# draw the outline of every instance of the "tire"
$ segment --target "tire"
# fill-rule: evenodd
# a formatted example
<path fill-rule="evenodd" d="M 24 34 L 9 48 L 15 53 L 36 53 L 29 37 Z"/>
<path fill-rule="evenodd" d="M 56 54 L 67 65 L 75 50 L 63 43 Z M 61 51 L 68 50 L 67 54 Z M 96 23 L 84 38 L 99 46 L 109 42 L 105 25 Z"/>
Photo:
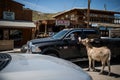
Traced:
<path fill-rule="evenodd" d="M 53 53 L 52 53 L 47 54 L 54 57 L 59 57 L 57 55 Z"/>

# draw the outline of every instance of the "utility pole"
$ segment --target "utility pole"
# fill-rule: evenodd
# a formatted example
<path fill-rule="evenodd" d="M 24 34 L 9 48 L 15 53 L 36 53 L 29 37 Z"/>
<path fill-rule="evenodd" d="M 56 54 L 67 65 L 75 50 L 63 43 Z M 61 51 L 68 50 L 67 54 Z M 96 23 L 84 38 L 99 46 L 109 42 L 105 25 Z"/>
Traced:
<path fill-rule="evenodd" d="M 90 15 L 90 4 L 91 0 L 88 0 L 88 4 L 87 15 L 87 28 L 91 28 L 89 27 Z"/>
<path fill-rule="evenodd" d="M 104 4 L 104 8 L 105 12 L 107 9 L 106 8 L 106 4 Z"/>

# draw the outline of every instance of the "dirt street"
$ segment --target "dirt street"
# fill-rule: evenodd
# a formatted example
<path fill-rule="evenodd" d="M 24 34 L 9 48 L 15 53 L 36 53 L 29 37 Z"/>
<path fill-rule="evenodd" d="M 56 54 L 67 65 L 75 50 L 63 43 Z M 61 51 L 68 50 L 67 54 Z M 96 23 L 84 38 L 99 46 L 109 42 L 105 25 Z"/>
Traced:
<path fill-rule="evenodd" d="M 89 74 L 90 74 L 93 79 L 94 80 L 120 80 L 120 61 L 115 59 L 111 60 L 111 75 L 110 76 L 106 75 L 108 74 L 108 67 L 106 66 L 103 74 L 100 75 L 99 73 L 101 69 L 101 63 L 100 62 L 96 62 L 96 66 L 95 69 L 96 67 L 96 72 L 91 71 L 87 71 L 88 67 L 88 61 L 82 62 L 77 62 L 76 64 L 83 68 L 83 70 L 84 70 Z"/>
<path fill-rule="evenodd" d="M 100 76 L 99 72 L 101 68 L 102 67 L 96 67 L 97 71 L 96 72 L 88 71 L 87 70 L 87 68 L 84 68 L 85 71 L 87 71 L 87 73 L 88 73 L 92 76 L 93 80 L 120 80 L 120 64 L 115 64 L 117 65 L 111 65 L 111 75 L 109 76 L 107 75 L 107 71 L 108 69 L 106 65 L 105 70 L 103 74 L 101 75 Z"/>

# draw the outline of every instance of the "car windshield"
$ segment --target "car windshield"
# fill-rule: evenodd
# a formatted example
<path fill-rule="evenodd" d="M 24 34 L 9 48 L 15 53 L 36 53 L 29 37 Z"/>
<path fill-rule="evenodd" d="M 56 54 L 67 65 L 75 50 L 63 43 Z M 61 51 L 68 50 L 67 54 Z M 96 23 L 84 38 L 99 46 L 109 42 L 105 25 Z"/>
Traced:
<path fill-rule="evenodd" d="M 55 39 L 62 39 L 64 36 L 68 31 L 66 28 L 65 30 L 63 30 L 57 33 L 53 36 L 51 36 Z"/>

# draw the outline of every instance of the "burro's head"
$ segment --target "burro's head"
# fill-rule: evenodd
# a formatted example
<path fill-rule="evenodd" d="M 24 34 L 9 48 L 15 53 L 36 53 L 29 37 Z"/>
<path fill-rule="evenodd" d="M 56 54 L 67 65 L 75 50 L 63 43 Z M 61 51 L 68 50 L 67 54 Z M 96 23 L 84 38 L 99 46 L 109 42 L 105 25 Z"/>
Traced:
<path fill-rule="evenodd" d="M 84 38 L 86 39 L 81 39 L 81 37 L 78 38 L 78 39 L 80 43 L 82 43 L 84 45 L 90 44 L 89 43 L 94 41 L 94 39 Z"/>

